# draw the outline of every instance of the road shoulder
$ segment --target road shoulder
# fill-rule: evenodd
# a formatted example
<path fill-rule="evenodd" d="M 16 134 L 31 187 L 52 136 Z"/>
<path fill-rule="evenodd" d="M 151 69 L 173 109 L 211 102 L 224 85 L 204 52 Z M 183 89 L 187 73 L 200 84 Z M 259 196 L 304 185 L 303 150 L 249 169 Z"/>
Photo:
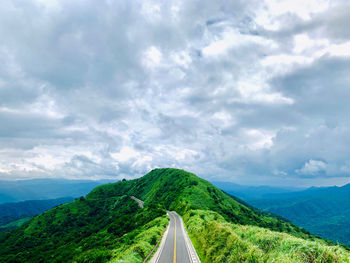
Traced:
<path fill-rule="evenodd" d="M 187 232 L 181 216 L 178 216 L 178 218 L 180 218 L 182 229 L 186 245 L 189 256 L 190 259 L 192 263 L 201 263 L 201 262 L 197 253 L 191 241 Z"/>
<path fill-rule="evenodd" d="M 170 221 L 169 219 L 169 223 L 166 230 L 163 235 L 161 242 L 157 250 L 149 262 L 150 263 L 157 263 L 162 252 L 164 247 L 165 241 L 166 241 L 169 230 L 170 225 Z M 167 213 L 170 218 L 169 212 L 167 212 Z"/>

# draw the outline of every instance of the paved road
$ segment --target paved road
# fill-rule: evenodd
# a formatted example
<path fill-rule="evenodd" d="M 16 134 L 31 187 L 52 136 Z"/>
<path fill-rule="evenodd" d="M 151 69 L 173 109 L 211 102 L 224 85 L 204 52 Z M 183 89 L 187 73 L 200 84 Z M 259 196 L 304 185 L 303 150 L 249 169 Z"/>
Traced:
<path fill-rule="evenodd" d="M 173 212 L 168 212 L 170 217 L 170 221 L 168 231 L 164 237 L 165 239 L 160 246 L 159 250 L 153 259 L 153 262 L 158 263 L 198 263 L 200 262 L 196 253 L 185 231 L 183 223 L 181 217 L 177 213 Z"/>
<path fill-rule="evenodd" d="M 144 204 L 144 201 L 141 200 L 133 196 L 129 196 L 134 200 L 137 201 L 140 208 L 143 208 Z"/>

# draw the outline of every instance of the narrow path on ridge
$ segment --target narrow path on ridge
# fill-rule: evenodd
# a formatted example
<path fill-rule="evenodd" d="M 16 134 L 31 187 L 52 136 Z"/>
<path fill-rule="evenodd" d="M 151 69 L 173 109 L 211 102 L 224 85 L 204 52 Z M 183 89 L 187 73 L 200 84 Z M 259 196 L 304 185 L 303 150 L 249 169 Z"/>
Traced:
<path fill-rule="evenodd" d="M 184 227 L 182 219 L 176 212 L 168 212 L 169 217 L 170 215 L 170 220 L 168 228 L 156 253 L 151 260 L 150 263 L 201 263 L 190 240 Z"/>

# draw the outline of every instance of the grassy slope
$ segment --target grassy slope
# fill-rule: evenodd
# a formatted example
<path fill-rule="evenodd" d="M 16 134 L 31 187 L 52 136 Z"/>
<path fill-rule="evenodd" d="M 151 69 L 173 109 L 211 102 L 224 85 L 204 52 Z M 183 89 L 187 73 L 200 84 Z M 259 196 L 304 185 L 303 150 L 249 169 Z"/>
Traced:
<path fill-rule="evenodd" d="M 139 208 L 136 202 L 127 196 L 120 196 L 96 199 L 90 198 L 80 198 L 71 203 L 56 207 L 34 218 L 28 223 L 18 229 L 0 234 L 0 262 L 105 262 L 109 261 L 118 262 L 131 262 L 122 260 L 131 257 L 133 262 L 142 262 L 143 258 L 148 254 L 159 239 L 163 230 L 168 222 L 165 210 L 156 205 L 150 204 L 143 209 Z"/>
<path fill-rule="evenodd" d="M 254 225 L 268 228 L 272 230 L 287 232 L 299 237 L 308 238 L 313 238 L 310 234 L 294 225 L 288 222 L 266 215 L 239 202 L 235 199 L 226 194 L 208 182 L 190 173 L 181 170 L 167 168 L 169 169 L 155 169 L 143 177 L 135 180 L 106 185 L 95 188 L 87 197 L 98 198 L 102 196 L 114 196 L 122 194 L 129 195 L 133 195 L 145 201 L 145 204 L 152 202 L 157 202 L 163 205 L 169 210 L 174 210 L 182 215 L 188 211 L 198 209 L 215 211 L 224 217 L 227 221 L 242 224 Z"/>
<path fill-rule="evenodd" d="M 152 202 L 156 202 L 163 205 L 169 210 L 174 210 L 183 215 L 186 211 L 199 209 L 206 210 L 211 210 L 217 212 L 230 222 L 242 224 L 254 225 L 268 228 L 274 230 L 287 232 L 300 237 L 309 238 L 313 237 L 305 231 L 290 223 L 264 214 L 256 210 L 250 208 L 240 203 L 208 182 L 190 173 L 181 170 L 167 168 L 169 169 L 155 169 L 143 177 L 135 180 L 100 186 L 95 189 L 87 196 L 91 198 L 99 198 L 102 196 L 114 196 L 122 194 L 127 195 L 133 195 L 145 201 L 145 204 Z"/>
<path fill-rule="evenodd" d="M 203 263 L 240 262 L 278 262 L 282 263 L 291 262 L 350 262 L 350 253 L 342 247 L 336 246 L 329 246 L 323 240 L 317 239 L 312 240 L 300 238 L 284 233 L 269 230 L 265 228 L 254 226 L 234 224 L 228 222 L 216 212 L 204 210 L 195 210 L 185 214 L 184 221 L 187 226 L 191 239 Z"/>

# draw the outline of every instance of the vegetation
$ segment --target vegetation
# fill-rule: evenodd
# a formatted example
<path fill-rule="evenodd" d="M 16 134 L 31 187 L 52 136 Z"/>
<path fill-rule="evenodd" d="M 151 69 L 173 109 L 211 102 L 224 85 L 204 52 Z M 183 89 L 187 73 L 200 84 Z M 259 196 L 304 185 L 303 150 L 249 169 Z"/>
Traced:
<path fill-rule="evenodd" d="M 316 239 L 313 241 L 295 237 L 288 234 L 267 230 L 269 229 L 254 226 L 234 224 L 228 222 L 216 212 L 201 210 L 196 210 L 185 213 L 184 220 L 187 226 L 190 236 L 203 263 L 210 262 L 210 263 L 233 262 L 326 262 L 350 262 L 350 253 L 344 249 L 338 246 L 329 246 L 324 240 Z"/>
<path fill-rule="evenodd" d="M 156 244 L 169 220 L 165 213 L 165 209 L 177 211 L 183 218 L 192 240 L 203 262 L 346 262 L 350 255 L 345 249 L 335 245 L 331 245 L 288 222 L 261 212 L 246 205 L 238 199 L 232 197 L 218 189 L 208 182 L 190 173 L 176 169 L 155 169 L 143 177 L 135 180 L 126 180 L 97 187 L 89 194 L 71 203 L 54 208 L 35 218 L 18 229 L 0 235 L 0 262 L 141 262 Z M 145 201 L 143 209 L 139 208 L 134 200 L 129 197 L 134 196 Z"/>
<path fill-rule="evenodd" d="M 289 233 L 298 237 L 309 238 L 313 238 L 313 236 L 304 230 L 286 221 L 271 216 L 249 207 L 238 199 L 234 198 L 223 192 L 208 182 L 191 173 L 182 170 L 167 168 L 169 169 L 155 169 L 146 175 L 139 179 L 100 186 L 94 189 L 87 197 L 96 199 L 108 197 L 112 197 L 123 194 L 135 196 L 145 201 L 145 204 L 153 202 L 157 202 L 165 207 L 169 210 L 174 210 L 183 215 L 190 210 L 206 210 L 215 211 L 229 222 L 247 225 L 254 225 L 271 229 L 277 231 Z"/>
<path fill-rule="evenodd" d="M 118 262 L 119 259 L 131 257 L 141 260 L 150 252 L 160 236 L 168 221 L 164 208 L 154 204 L 150 204 L 143 209 L 139 208 L 136 202 L 127 196 L 118 196 L 104 199 L 80 198 L 71 203 L 56 207 L 38 216 L 20 228 L 10 232 L 0 234 L 0 262 L 103 262 L 111 260 Z"/>

